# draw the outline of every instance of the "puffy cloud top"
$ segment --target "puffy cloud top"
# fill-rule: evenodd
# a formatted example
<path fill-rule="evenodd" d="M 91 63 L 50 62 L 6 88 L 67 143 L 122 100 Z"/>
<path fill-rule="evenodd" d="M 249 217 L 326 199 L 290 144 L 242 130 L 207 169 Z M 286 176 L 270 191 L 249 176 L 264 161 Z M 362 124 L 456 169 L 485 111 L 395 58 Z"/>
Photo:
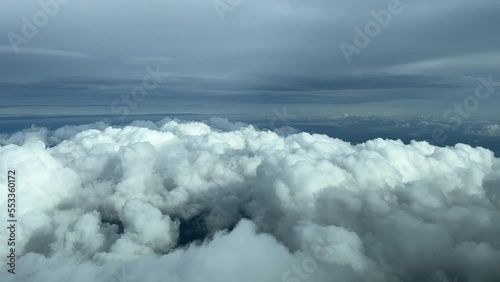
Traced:
<path fill-rule="evenodd" d="M 67 126 L 54 131 L 37 128 L 2 137 L 0 151 L 0 183 L 7 183 L 7 169 L 16 169 L 18 176 L 19 223 L 16 249 L 19 257 L 16 276 L 1 271 L 0 278 L 4 281 L 227 281 L 496 281 L 500 278 L 500 164 L 491 151 L 462 144 L 451 147 L 436 147 L 424 142 L 404 143 L 400 141 L 377 139 L 356 145 L 326 136 L 303 133 L 283 135 L 217 119 L 204 123 L 165 119 L 159 122 L 136 122 L 126 127 L 112 127 L 102 123 L 80 126 Z M 0 211 L 7 211 L 6 197 L 0 197 Z M 5 242 L 9 234 L 3 229 L 0 234 L 0 242 Z M 0 249 L 0 257 L 6 258 L 8 250 L 5 246 Z"/>

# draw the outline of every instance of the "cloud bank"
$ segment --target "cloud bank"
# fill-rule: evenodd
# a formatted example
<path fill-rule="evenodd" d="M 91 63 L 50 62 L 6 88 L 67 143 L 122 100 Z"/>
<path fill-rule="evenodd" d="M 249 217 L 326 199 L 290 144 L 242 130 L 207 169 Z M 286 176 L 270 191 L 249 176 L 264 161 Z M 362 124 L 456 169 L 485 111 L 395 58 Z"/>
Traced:
<path fill-rule="evenodd" d="M 451 147 L 437 147 L 424 142 L 404 143 L 400 141 L 376 139 L 356 145 L 326 136 L 301 133 L 285 135 L 259 130 L 250 125 L 234 124 L 222 119 L 213 119 L 205 123 L 165 119 L 159 122 L 139 121 L 123 127 L 112 127 L 102 123 L 79 126 L 67 126 L 54 131 L 37 127 L 0 138 L 0 183 L 7 183 L 6 170 L 11 169 L 18 171 L 19 226 L 17 236 L 18 263 L 16 276 L 4 272 L 6 265 L 2 262 L 1 281 L 86 281 L 359 281 L 499 281 L 500 274 L 500 161 L 491 151 L 462 144 Z M 5 196 L 0 198 L 0 211 L 7 211 Z M 6 246 L 0 248 L 0 257 L 5 258 L 8 250 Z M 0 242 L 6 242 L 6 230 L 0 232 Z"/>

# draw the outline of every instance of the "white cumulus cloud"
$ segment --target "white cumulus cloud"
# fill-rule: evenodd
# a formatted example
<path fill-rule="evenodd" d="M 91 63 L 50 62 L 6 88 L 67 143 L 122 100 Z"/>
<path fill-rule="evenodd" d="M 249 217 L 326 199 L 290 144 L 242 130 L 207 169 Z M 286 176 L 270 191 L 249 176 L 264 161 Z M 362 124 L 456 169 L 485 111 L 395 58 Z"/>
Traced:
<path fill-rule="evenodd" d="M 13 134 L 0 135 L 0 183 L 7 183 L 7 170 L 15 169 L 17 173 L 18 224 L 16 248 L 18 258 L 15 275 L 8 274 L 5 262 L 0 269 L 1 281 L 141 281 L 312 281 L 496 281 L 500 278 L 500 161 L 491 151 L 462 144 L 451 147 L 437 147 L 424 142 L 404 143 L 400 141 L 377 139 L 356 145 L 326 136 L 304 133 L 280 134 L 216 118 L 205 123 L 165 119 L 157 123 L 138 121 L 123 127 L 114 127 L 101 123 L 79 126 L 66 126 L 55 131 L 36 127 Z M 7 215 L 6 188 L 0 198 L 0 213 Z M 0 230 L 0 242 L 7 242 L 7 230 Z M 0 249 L 0 257 L 6 258 L 8 250 L 5 243 Z"/>

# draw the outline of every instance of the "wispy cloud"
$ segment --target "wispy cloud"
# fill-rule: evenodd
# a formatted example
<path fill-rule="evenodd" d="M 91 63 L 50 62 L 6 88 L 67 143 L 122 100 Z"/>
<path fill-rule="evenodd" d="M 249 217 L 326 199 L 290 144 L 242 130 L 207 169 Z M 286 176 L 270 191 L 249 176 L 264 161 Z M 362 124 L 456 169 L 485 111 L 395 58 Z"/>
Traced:
<path fill-rule="evenodd" d="M 0 46 L 0 53 L 7 54 L 30 55 L 40 56 L 61 57 L 67 58 L 84 59 L 93 59 L 93 56 L 84 53 L 72 51 L 55 49 L 37 48 L 20 47 L 18 54 L 13 50 L 11 46 Z"/>
<path fill-rule="evenodd" d="M 157 57 L 147 56 L 145 57 L 130 57 L 125 60 L 125 63 L 129 65 L 140 65 L 138 66 L 156 64 L 166 65 L 170 65 L 177 64 L 173 58 L 169 57 Z"/>

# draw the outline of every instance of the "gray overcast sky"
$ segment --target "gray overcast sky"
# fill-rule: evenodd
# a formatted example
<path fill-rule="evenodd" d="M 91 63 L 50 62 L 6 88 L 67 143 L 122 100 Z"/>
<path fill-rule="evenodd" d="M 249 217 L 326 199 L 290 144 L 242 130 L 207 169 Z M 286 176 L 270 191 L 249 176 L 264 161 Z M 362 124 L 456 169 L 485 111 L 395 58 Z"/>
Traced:
<path fill-rule="evenodd" d="M 160 63 L 161 71 L 170 73 L 158 86 L 147 92 L 147 97 L 131 110 L 132 114 L 181 112 L 222 114 L 239 113 L 269 114 L 272 109 L 287 105 L 294 114 L 330 116 L 341 113 L 399 115 L 441 115 L 448 108 L 474 94 L 478 77 L 491 75 L 500 82 L 500 37 L 497 32 L 500 25 L 500 2 L 496 0 L 412 0 L 401 0 L 402 11 L 392 15 L 389 23 L 348 63 L 340 47 L 342 41 L 354 46 L 355 26 L 363 29 L 373 18 L 371 11 L 387 10 L 390 0 L 329 1 L 325 0 L 243 0 L 220 18 L 211 0 L 171 1 L 90 0 L 84 1 L 66 0 L 32 38 L 26 39 L 22 32 L 25 16 L 30 22 L 43 10 L 38 1 L 0 0 L 0 114 L 110 114 L 110 104 L 141 84 L 148 65 L 154 67 Z M 472 117 L 497 117 L 500 104 L 500 90 L 482 103 Z M 19 53 L 15 53 L 9 38 L 13 33 L 23 38 Z"/>

